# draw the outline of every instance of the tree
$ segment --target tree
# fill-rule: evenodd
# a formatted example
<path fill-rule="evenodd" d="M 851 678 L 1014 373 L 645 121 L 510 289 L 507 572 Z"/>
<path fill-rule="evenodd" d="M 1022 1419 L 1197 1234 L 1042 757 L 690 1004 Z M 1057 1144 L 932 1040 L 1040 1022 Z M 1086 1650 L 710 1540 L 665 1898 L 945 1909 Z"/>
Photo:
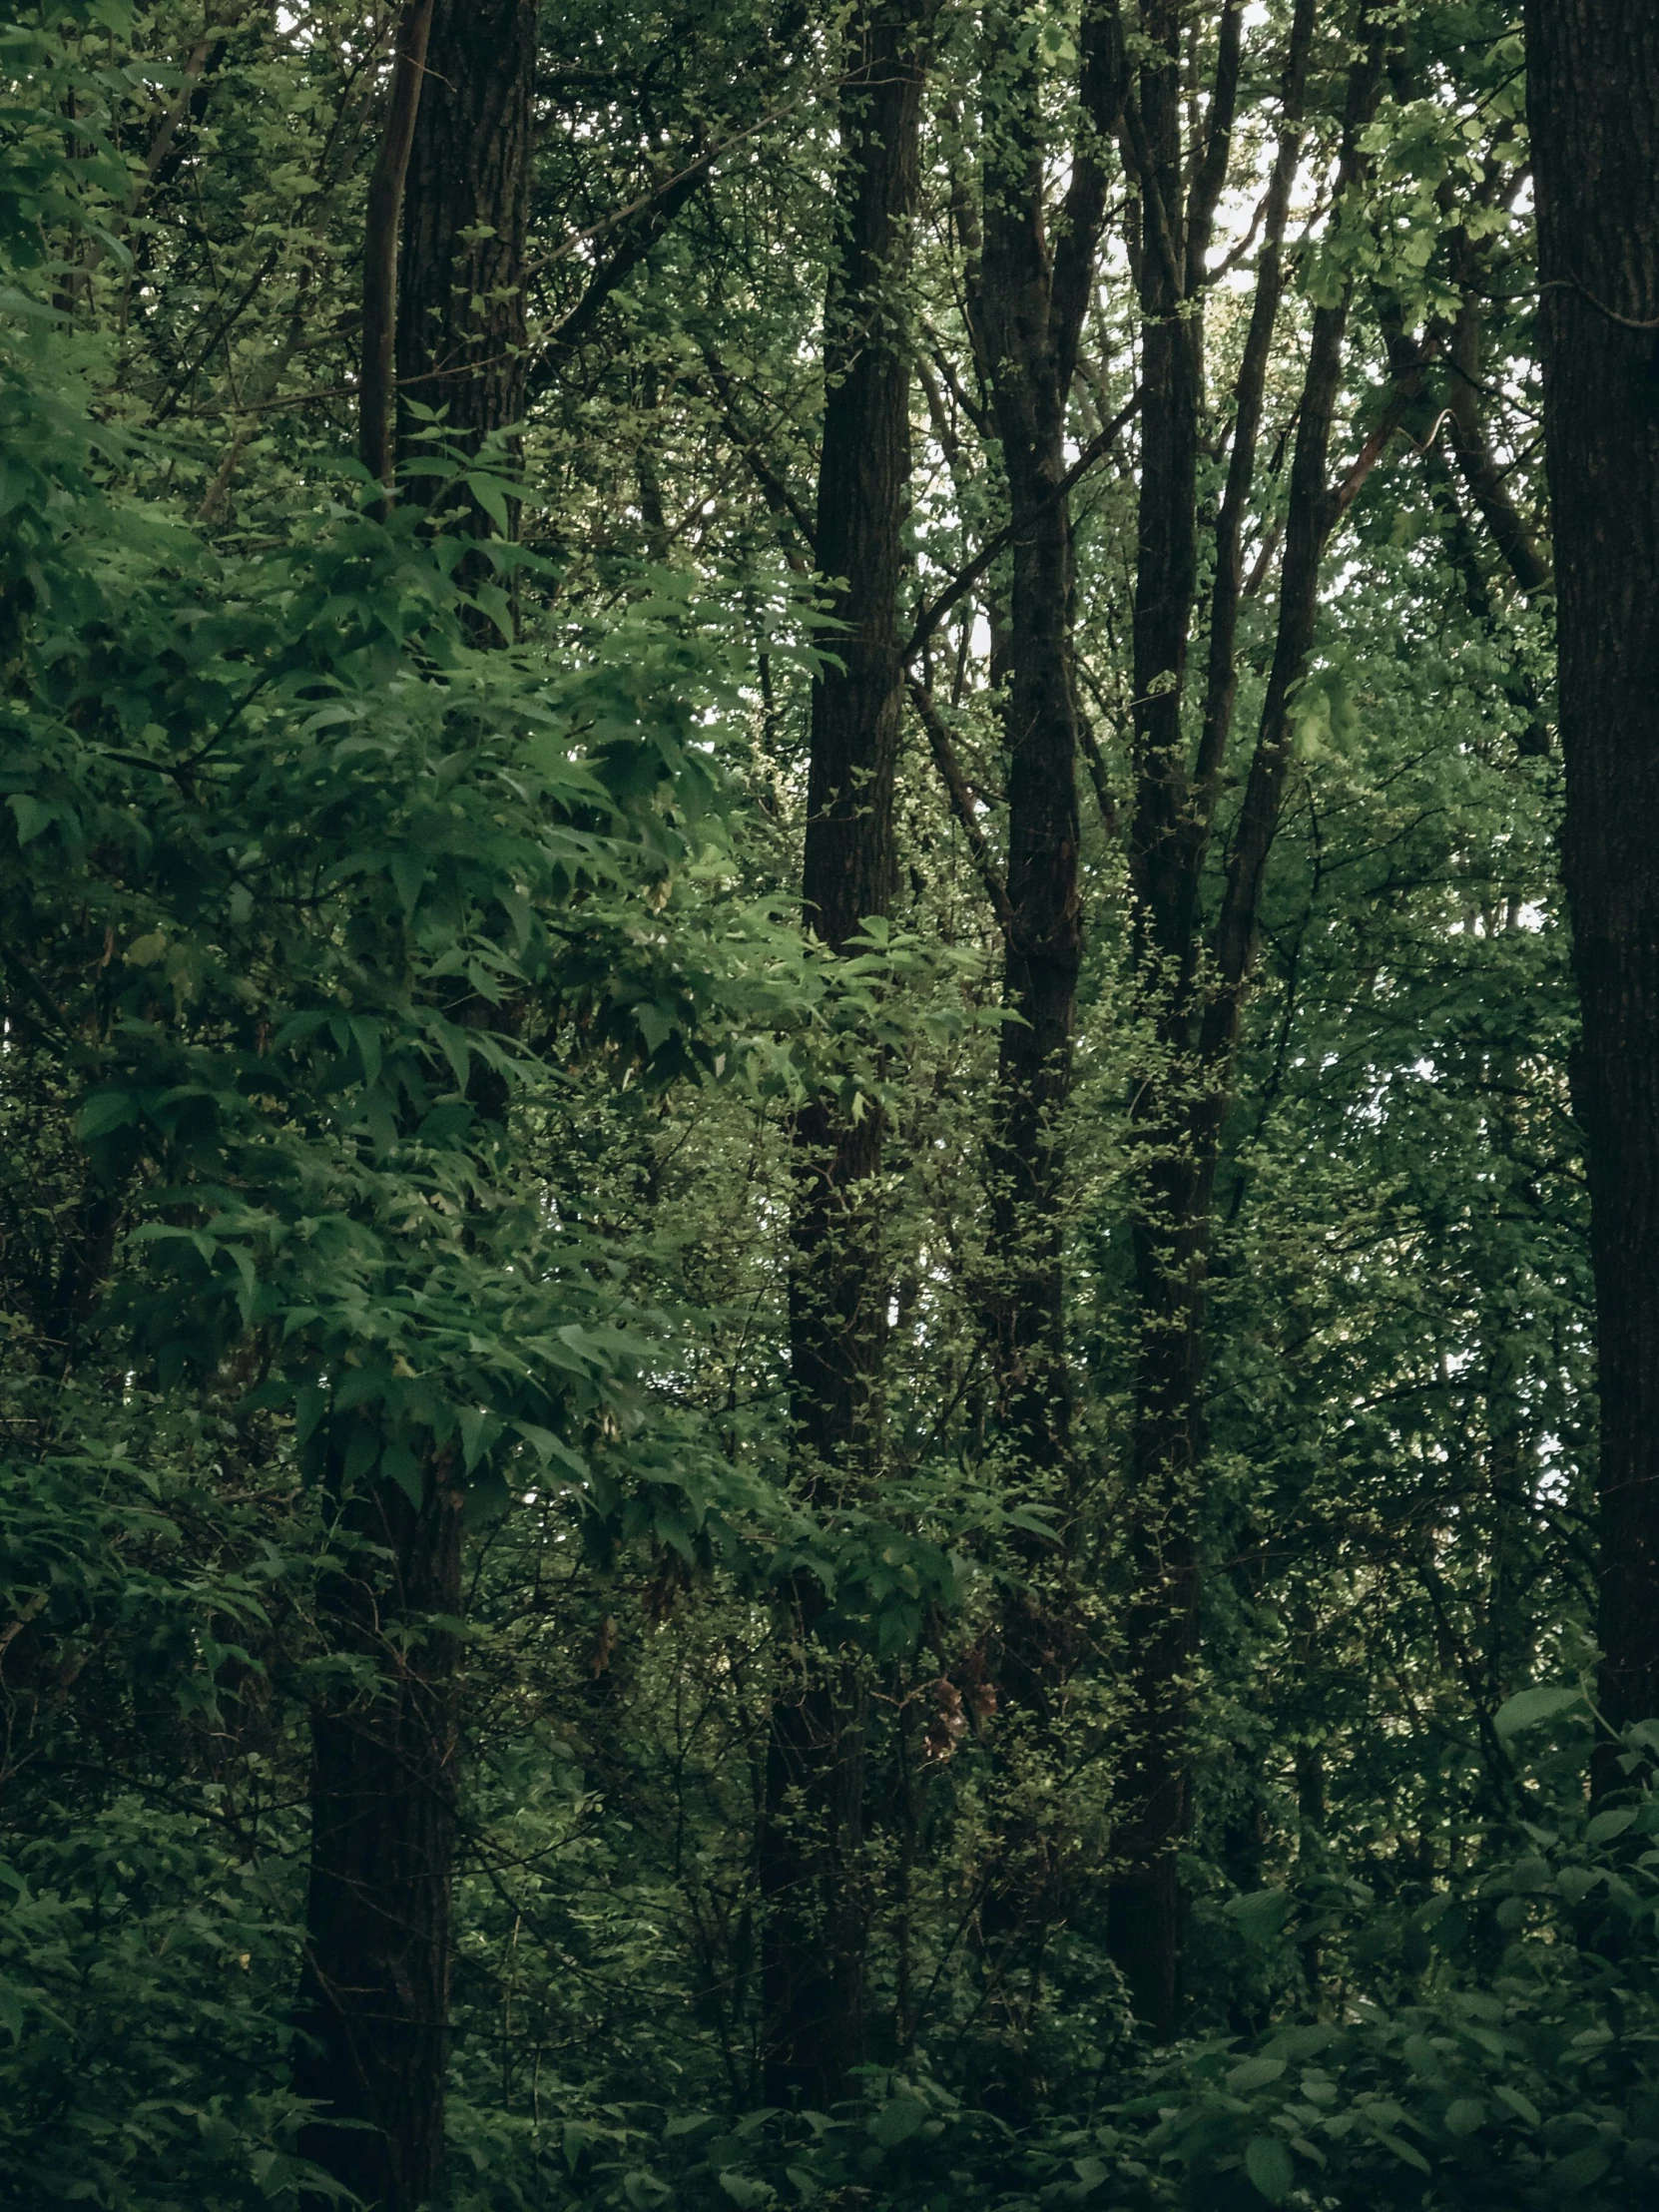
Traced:
<path fill-rule="evenodd" d="M 1659 574 L 1659 434 L 1655 430 L 1653 329 L 1659 316 L 1659 27 L 1643 8 L 1576 0 L 1527 10 L 1528 110 L 1537 183 L 1545 411 L 1558 601 L 1560 727 L 1567 790 L 1562 851 L 1584 1028 L 1573 1084 L 1591 1181 L 1601 1418 L 1599 1434 L 1601 1687 L 1608 1718 L 1616 1728 L 1659 1710 L 1659 1469 L 1652 1349 L 1659 1331 L 1659 1149 L 1654 1135 L 1654 1068 L 1659 1065 L 1659 890 L 1650 856 L 1659 818 L 1659 735 L 1654 705 L 1659 649 L 1652 580 Z"/>
<path fill-rule="evenodd" d="M 375 1472 L 349 1444 L 329 1461 L 326 1478 L 340 1552 L 322 1591 L 331 1647 L 369 1671 L 318 1700 L 312 1717 L 311 1848 L 295 2087 L 317 2110 L 301 2141 L 306 2154 L 380 2212 L 412 2212 L 438 2194 L 444 2162 L 459 1739 L 454 1674 L 463 1592 L 464 1451 L 434 1439 L 418 1447 L 414 1465 Z M 519 421 L 525 387 L 524 243 L 529 197 L 535 10 L 516 1 L 489 24 L 445 1 L 409 10 L 400 28 L 382 147 L 371 188 L 372 237 L 365 263 L 365 353 L 394 354 L 396 439 L 382 377 L 363 377 L 363 448 L 390 478 L 396 452 L 417 469 L 435 467 L 410 435 L 416 404 L 439 416 L 463 454 Z M 465 1027 L 494 1026 L 496 990 L 475 970 L 468 990 L 442 989 L 438 1003 Z M 507 1114 L 506 1085 L 483 1057 L 466 1082 L 471 1104 L 497 1130 Z M 473 530 L 507 529 L 500 493 L 460 480 Z M 441 501 L 454 476 L 451 460 L 412 480 L 426 500 Z M 396 242 L 395 348 L 389 327 L 387 228 Z"/>
<path fill-rule="evenodd" d="M 915 202 L 926 7 L 904 0 L 856 16 L 848 29 L 836 118 L 842 144 L 825 324 L 825 408 L 814 547 L 836 628 L 828 646 L 838 662 L 813 683 L 802 886 L 807 928 L 833 954 L 845 956 L 888 917 L 896 885 L 893 793 L 903 699 L 897 616 L 910 492 L 909 365 L 898 291 Z M 864 1950 L 869 1910 L 863 1855 L 863 1695 L 858 1666 L 811 1648 L 827 1604 L 825 1590 L 798 1574 L 788 1589 L 780 1627 L 791 1655 L 773 1701 L 760 1855 L 767 2096 L 826 2108 L 847 2093 L 865 2050 Z M 832 1510 L 867 1491 L 876 1469 L 876 1390 L 888 1295 L 875 1215 L 883 1118 L 871 1096 L 811 1097 L 797 1115 L 790 1342 L 791 1407 L 804 1496 Z"/>

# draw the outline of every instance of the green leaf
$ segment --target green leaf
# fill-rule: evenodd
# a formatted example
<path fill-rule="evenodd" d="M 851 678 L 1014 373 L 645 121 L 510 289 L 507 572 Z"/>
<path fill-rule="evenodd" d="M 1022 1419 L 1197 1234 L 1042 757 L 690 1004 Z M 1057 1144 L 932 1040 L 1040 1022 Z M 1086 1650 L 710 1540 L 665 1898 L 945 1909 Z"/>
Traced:
<path fill-rule="evenodd" d="M 381 1025 L 376 1019 L 366 1016 L 353 1016 L 348 1025 L 357 1047 L 366 1083 L 370 1086 L 378 1084 L 382 1062 Z"/>
<path fill-rule="evenodd" d="M 54 818 L 54 810 L 31 795 L 19 793 L 10 796 L 7 803 L 17 822 L 19 846 L 25 846 L 49 827 Z"/>
<path fill-rule="evenodd" d="M 1557 2161 L 1548 2171 L 1546 2180 L 1549 2187 L 1569 2195 L 1577 2194 L 1602 2178 L 1610 2166 L 1610 2155 L 1598 2144 L 1590 2144 Z"/>
<path fill-rule="evenodd" d="M 720 2187 L 743 2212 L 754 2212 L 754 2208 L 767 2204 L 774 2194 L 767 2184 L 733 2169 L 721 2171 L 718 2177 Z"/>
<path fill-rule="evenodd" d="M 1506 1739 L 1526 1729 L 1542 1724 L 1580 1706 L 1583 1700 L 1578 1690 L 1555 1686 L 1538 1686 L 1515 1694 L 1502 1704 L 1495 1715 L 1494 1725 L 1499 1736 Z"/>
<path fill-rule="evenodd" d="M 1396 2133 L 1374 2122 L 1369 2124 L 1371 2134 L 1397 2158 L 1414 2169 L 1425 2174 L 1431 2171 L 1425 2156 Z"/>
<path fill-rule="evenodd" d="M 128 1092 L 106 1091 L 95 1094 L 84 1103 L 77 1118 L 77 1133 L 84 1140 L 90 1140 L 109 1133 L 116 1128 L 128 1125 L 138 1118 L 138 1102 Z"/>
<path fill-rule="evenodd" d="M 1464 2137 L 1477 2132 L 1485 2122 L 1485 2107 L 1483 2101 L 1477 2098 L 1462 2097 L 1455 2099 L 1448 2105 L 1444 2118 L 1445 2127 L 1453 2136 Z"/>
<path fill-rule="evenodd" d="M 883 2148 L 894 2148 L 913 2137 L 922 2128 L 927 2116 L 927 2108 L 913 2097 L 898 2096 L 885 2103 L 869 2120 L 868 2129 L 871 2139 Z"/>
<path fill-rule="evenodd" d="M 1251 2139 L 1245 2153 L 1246 2171 L 1259 2193 L 1271 2203 L 1280 2203 L 1288 2196 L 1295 2183 L 1294 2161 L 1286 2143 L 1278 2135 L 1262 2134 Z"/>
<path fill-rule="evenodd" d="M 1589 1843 L 1597 1846 L 1610 1842 L 1630 1829 L 1636 1820 L 1636 1809 L 1632 1807 L 1616 1807 L 1595 1815 L 1588 1824 L 1586 1832 Z"/>
<path fill-rule="evenodd" d="M 378 1459 L 381 1446 L 381 1436 L 371 1423 L 365 1420 L 360 1420 L 354 1424 L 344 1457 L 343 1474 L 347 1484 L 354 1484 L 366 1478 Z"/>
<path fill-rule="evenodd" d="M 418 902 L 420 892 L 429 872 L 427 861 L 423 853 L 403 849 L 392 856 L 387 869 L 404 908 L 405 919 L 412 914 Z"/>
<path fill-rule="evenodd" d="M 386 1447 L 381 1457 L 379 1471 L 383 1478 L 395 1482 L 417 1510 L 422 1506 L 424 1492 L 424 1474 L 418 1457 L 406 1443 L 394 1442 Z"/>
<path fill-rule="evenodd" d="M 1282 1930 L 1290 1909 L 1289 1895 L 1283 1888 L 1273 1887 L 1231 1900 L 1226 1909 L 1227 1916 L 1235 1922 L 1247 1941 L 1261 1947 L 1272 1941 Z"/>
<path fill-rule="evenodd" d="M 1225 2078 L 1227 2087 L 1233 2094 L 1243 2094 L 1277 2080 L 1286 2072 L 1286 2060 L 1274 2057 L 1259 2056 L 1248 2058 L 1232 2068 Z"/>

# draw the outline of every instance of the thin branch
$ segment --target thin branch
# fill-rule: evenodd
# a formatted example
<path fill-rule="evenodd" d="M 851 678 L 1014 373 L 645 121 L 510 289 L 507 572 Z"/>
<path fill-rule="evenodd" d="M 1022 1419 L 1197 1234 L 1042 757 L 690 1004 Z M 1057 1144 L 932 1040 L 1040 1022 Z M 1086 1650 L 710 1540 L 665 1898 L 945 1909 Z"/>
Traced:
<path fill-rule="evenodd" d="M 905 666 L 917 657 L 948 613 L 982 576 L 1013 539 L 1013 526 L 1009 524 L 993 535 L 973 558 L 921 612 L 900 655 Z M 1066 497 L 1096 460 L 1106 453 L 1140 406 L 1142 393 L 1138 385 L 1129 400 L 1089 443 L 1047 496 L 1049 502 Z"/>
<path fill-rule="evenodd" d="M 912 675 L 905 680 L 910 700 L 926 733 L 932 757 L 949 796 L 952 811 L 962 830 L 1000 925 L 1005 931 L 1013 929 L 1015 918 L 1004 878 L 995 863 L 948 733 L 925 688 Z"/>

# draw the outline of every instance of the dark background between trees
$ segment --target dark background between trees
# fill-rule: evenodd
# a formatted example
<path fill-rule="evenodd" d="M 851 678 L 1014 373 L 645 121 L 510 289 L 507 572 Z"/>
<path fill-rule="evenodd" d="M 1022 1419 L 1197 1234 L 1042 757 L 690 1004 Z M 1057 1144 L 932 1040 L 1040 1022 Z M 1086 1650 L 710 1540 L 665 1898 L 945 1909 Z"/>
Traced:
<path fill-rule="evenodd" d="M 4 1446 L 0 1512 L 0 2198 L 131 2212 L 577 2206 L 1626 2207 L 1659 2202 L 1659 22 L 1640 1 L 1275 0 L 654 5 L 414 0 L 400 10 L 80 0 L 0 27 L 0 565 Z"/>

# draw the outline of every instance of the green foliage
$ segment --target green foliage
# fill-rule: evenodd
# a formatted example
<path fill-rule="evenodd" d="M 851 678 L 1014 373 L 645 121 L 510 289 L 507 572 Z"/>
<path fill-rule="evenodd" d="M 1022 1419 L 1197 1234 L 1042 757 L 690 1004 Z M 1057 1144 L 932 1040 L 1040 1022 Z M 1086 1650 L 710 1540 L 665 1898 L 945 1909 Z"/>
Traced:
<path fill-rule="evenodd" d="M 720 4 L 580 8 L 544 23 L 532 415 L 522 434 L 464 455 L 434 418 L 410 475 L 463 476 L 498 527 L 523 494 L 523 545 L 462 540 L 395 505 L 379 518 L 347 457 L 364 180 L 379 126 L 363 26 L 331 5 L 203 23 L 168 6 L 27 11 L 0 30 L 0 2196 L 114 2212 L 292 2204 L 305 2175 L 288 2087 L 307 1820 L 306 1713 L 374 1688 L 360 1650 L 342 1653 L 317 1588 L 339 1489 L 378 1482 L 467 1492 L 450 2203 L 455 2207 L 1638 2207 L 1659 2145 L 1650 1729 L 1591 1813 L 1591 1498 L 1595 1478 L 1585 1199 L 1566 1074 L 1574 1020 L 1554 844 L 1547 608 L 1521 606 L 1438 445 L 1451 318 L 1478 299 L 1493 443 L 1534 522 L 1522 86 L 1511 27 L 1486 5 L 1404 10 L 1408 35 L 1365 147 L 1372 164 L 1339 210 L 1319 183 L 1342 113 L 1347 17 L 1322 9 L 1240 611 L 1239 746 L 1273 660 L 1274 571 L 1303 355 L 1315 310 L 1352 294 L 1339 437 L 1397 423 L 1336 544 L 1271 863 L 1215 1187 L 1195 1668 L 1187 2040 L 1149 2052 L 1129 2020 L 1107 1898 L 1122 1858 L 1135 1512 L 1136 1117 L 1167 1080 L 1128 893 L 1137 432 L 1075 492 L 1076 675 L 1093 723 L 1080 890 L 1086 950 L 1062 1204 L 1073 1448 L 1034 1466 L 1006 1430 L 993 1174 L 1002 957 L 983 867 L 1006 873 L 1005 553 L 957 601 L 921 660 L 954 746 L 984 849 L 971 850 L 910 731 L 896 793 L 899 889 L 831 958 L 801 928 L 810 686 L 833 639 L 803 580 L 823 398 L 820 334 L 833 213 L 838 17 Z M 829 2113 L 768 2108 L 759 1887 L 769 1714 L 801 1667 L 779 1590 L 823 1592 L 815 1663 L 837 1665 L 866 1717 L 857 1863 L 869 1906 L 865 2094 Z M 975 333 L 963 315 L 999 22 L 945 10 L 926 97 L 923 204 L 897 317 L 915 350 L 914 585 L 907 624 L 1005 520 L 1007 490 Z M 791 1437 L 792 1215 L 808 1099 L 880 1118 L 865 1283 L 881 1375 L 857 1481 L 825 1495 Z M 1252 9 L 1220 263 L 1207 304 L 1205 497 L 1220 499 L 1288 7 Z M 1079 451 L 1131 395 L 1141 191 L 1105 151 L 1114 226 L 1067 428 Z M 1079 20 L 1027 10 L 996 70 L 1031 71 L 1055 175 L 1076 109 Z M 1228 761 L 1200 906 L 1222 896 L 1246 768 Z M 1431 337 L 1407 406 L 1389 338 Z M 664 181 L 704 164 L 671 224 L 653 230 Z"/>

